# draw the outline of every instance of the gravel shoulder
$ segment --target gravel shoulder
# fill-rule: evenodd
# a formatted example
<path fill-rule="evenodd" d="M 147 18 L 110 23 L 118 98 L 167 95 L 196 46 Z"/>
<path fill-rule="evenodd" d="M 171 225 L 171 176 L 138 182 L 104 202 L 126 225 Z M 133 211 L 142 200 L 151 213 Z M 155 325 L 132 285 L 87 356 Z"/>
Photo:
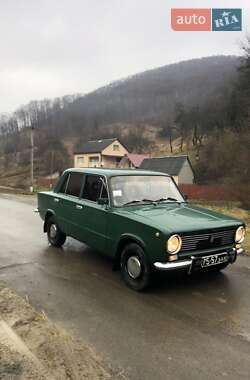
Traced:
<path fill-rule="evenodd" d="M 75 380 L 82 379 L 101 380 L 112 379 L 125 379 L 124 374 L 114 369 L 100 358 L 93 349 L 51 322 L 43 312 L 39 313 L 31 306 L 28 299 L 25 300 L 1 283 L 0 286 L 0 380 L 21 380 L 34 379 L 38 380 L 49 379 L 58 379 L 62 380 L 67 379 Z"/>

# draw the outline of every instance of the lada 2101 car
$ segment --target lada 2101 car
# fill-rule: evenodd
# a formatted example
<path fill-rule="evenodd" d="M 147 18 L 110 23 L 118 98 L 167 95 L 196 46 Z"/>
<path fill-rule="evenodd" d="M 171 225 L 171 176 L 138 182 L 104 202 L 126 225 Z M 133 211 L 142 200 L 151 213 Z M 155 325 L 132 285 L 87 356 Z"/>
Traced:
<path fill-rule="evenodd" d="M 245 224 L 240 220 L 188 204 L 172 178 L 168 175 L 155 172 L 136 170 L 94 169 L 68 169 L 63 174 L 53 191 L 42 192 L 38 193 L 38 210 L 44 222 L 44 229 L 52 246 L 59 247 L 63 245 L 68 235 L 113 258 L 116 266 L 121 268 L 122 276 L 126 284 L 135 290 L 143 290 L 149 285 L 152 271 L 165 271 L 185 269 L 189 274 L 196 270 L 204 270 L 211 267 L 215 270 L 220 270 L 235 262 L 238 253 L 242 251 L 241 245 L 245 236 Z"/>

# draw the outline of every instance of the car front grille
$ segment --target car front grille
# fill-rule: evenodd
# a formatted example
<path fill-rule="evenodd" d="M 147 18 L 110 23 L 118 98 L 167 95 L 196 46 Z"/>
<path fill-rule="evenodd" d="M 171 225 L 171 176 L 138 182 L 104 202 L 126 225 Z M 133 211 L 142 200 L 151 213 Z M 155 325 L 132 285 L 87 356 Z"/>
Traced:
<path fill-rule="evenodd" d="M 191 251 L 207 249 L 212 248 L 217 248 L 233 244 L 234 242 L 235 230 L 229 229 L 231 230 L 218 231 L 208 232 L 200 234 L 192 235 L 186 235 L 182 236 L 182 245 L 181 252 L 187 251 Z"/>

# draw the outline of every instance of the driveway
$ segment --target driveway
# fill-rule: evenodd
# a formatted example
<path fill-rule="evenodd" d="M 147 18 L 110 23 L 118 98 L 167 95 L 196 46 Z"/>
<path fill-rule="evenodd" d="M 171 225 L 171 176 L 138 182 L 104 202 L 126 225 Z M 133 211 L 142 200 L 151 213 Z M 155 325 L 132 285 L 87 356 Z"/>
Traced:
<path fill-rule="evenodd" d="M 134 292 L 126 287 L 121 280 L 119 272 L 113 272 L 111 262 L 84 245 L 68 238 L 64 249 L 56 249 L 48 246 L 46 237 L 42 232 L 42 222 L 38 215 L 32 212 L 36 202 L 32 198 L 0 195 L 0 278 L 22 295 L 28 295 L 33 305 L 39 310 L 44 310 L 50 318 L 86 341 L 106 360 L 125 371 L 132 380 L 200 379 L 250 379 L 250 258 L 245 256 L 239 257 L 237 263 L 218 275 L 197 275 L 190 277 L 182 275 L 161 275 L 149 293 L 142 294 Z"/>

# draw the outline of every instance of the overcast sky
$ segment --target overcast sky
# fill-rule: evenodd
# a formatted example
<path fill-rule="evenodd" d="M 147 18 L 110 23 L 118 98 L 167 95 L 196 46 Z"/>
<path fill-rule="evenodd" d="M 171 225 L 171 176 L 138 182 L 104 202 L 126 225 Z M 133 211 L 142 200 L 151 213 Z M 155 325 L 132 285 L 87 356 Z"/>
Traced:
<path fill-rule="evenodd" d="M 250 30 L 250 0 L 244 0 L 170 0 L 0 0 L 0 113 L 13 111 L 20 105 L 35 99 L 50 98 L 78 92 L 85 93 L 117 79 L 142 71 L 170 63 L 192 58 L 220 54 L 240 54 L 240 42 Z M 173 32 L 170 27 L 170 9 L 173 7 L 243 8 L 243 32 Z"/>

